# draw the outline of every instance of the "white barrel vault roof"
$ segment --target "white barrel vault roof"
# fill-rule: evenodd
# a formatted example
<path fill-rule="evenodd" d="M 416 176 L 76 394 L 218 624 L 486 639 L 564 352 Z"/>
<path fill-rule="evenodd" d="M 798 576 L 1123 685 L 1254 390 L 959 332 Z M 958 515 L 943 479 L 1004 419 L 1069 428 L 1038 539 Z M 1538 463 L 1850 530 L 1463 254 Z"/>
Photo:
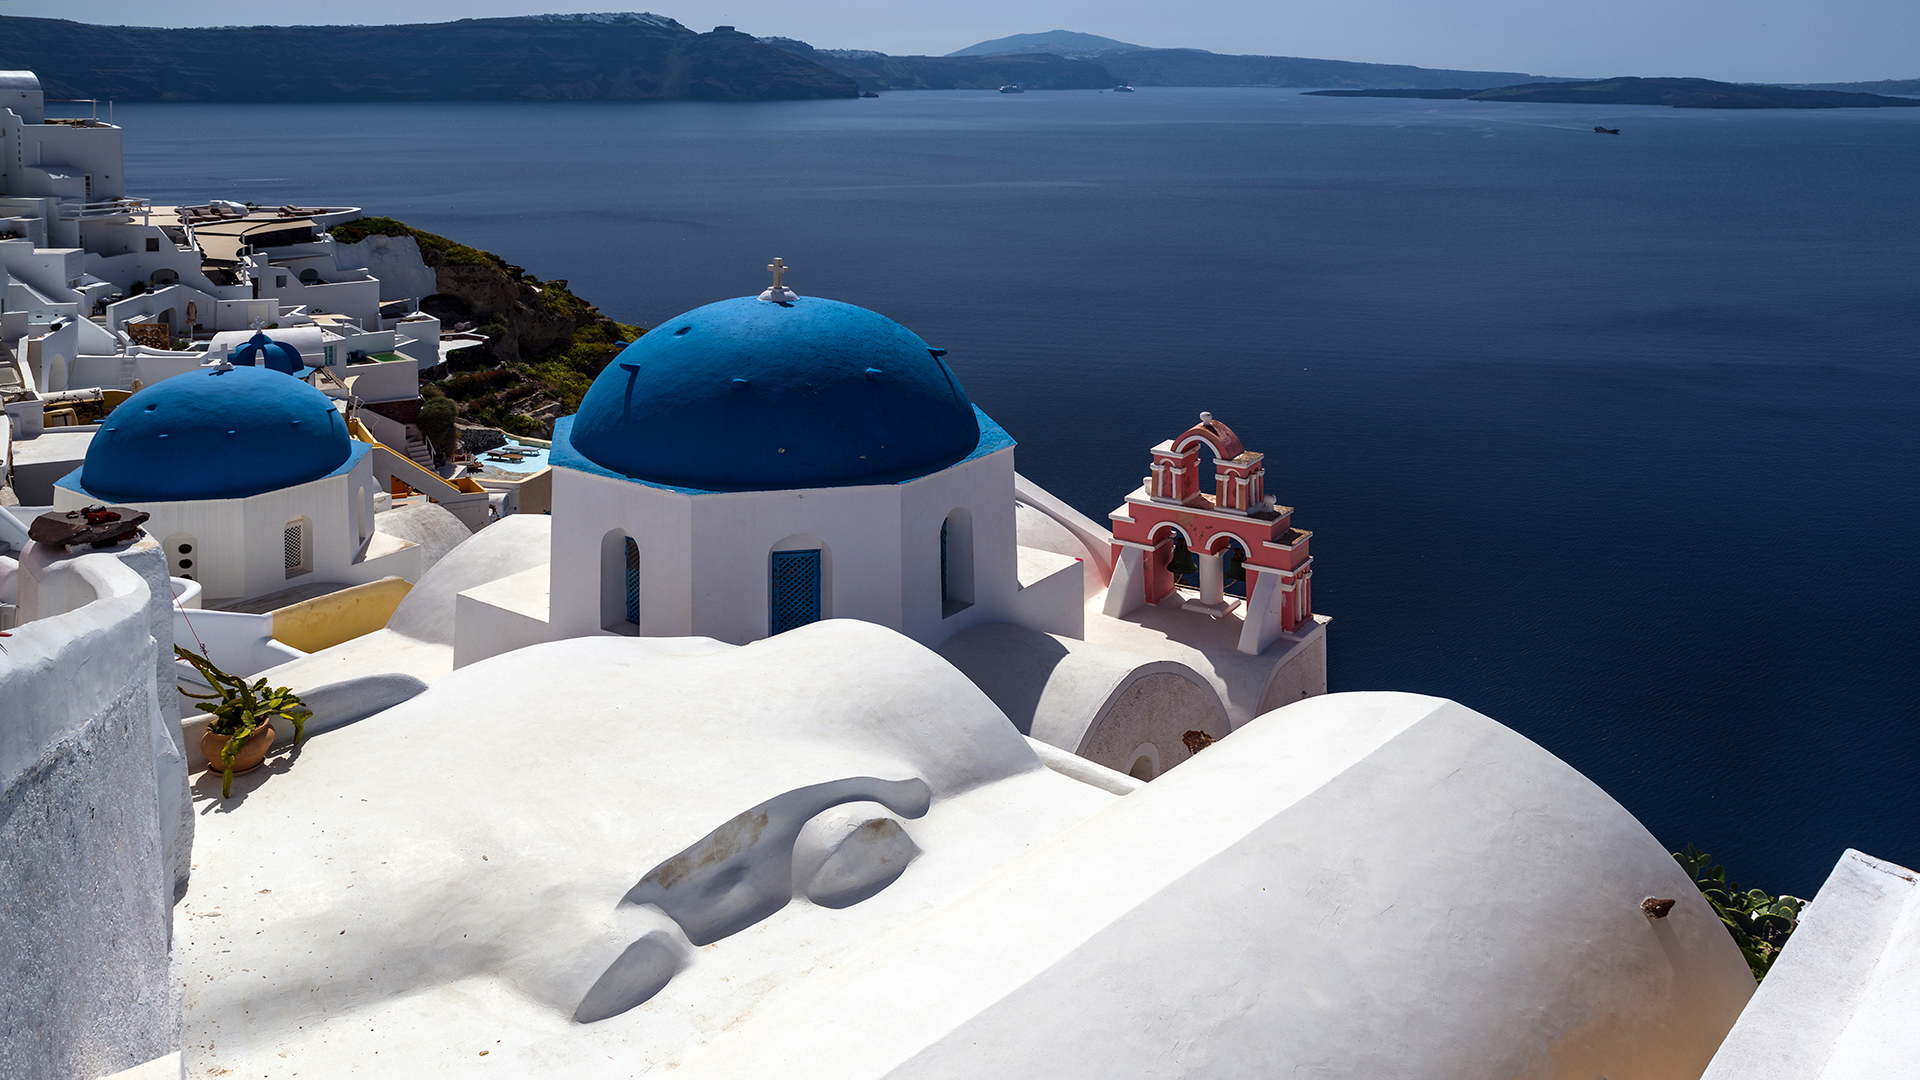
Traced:
<path fill-rule="evenodd" d="M 1431 1078 L 1624 1076 L 1676 1080 L 1697 1078 L 1752 991 L 1752 977 L 1722 926 L 1660 843 L 1590 781 L 1509 729 L 1450 701 L 1395 693 L 1315 697 L 1259 719 L 1125 797 L 1046 770 L 988 698 L 932 652 L 882 627 L 837 619 L 740 647 L 696 639 L 579 638 L 480 660 L 384 714 L 313 737 L 289 769 L 248 784 L 246 812 L 201 818 L 194 891 L 181 905 L 176 942 L 190 971 L 187 1044 L 207 1047 L 198 1066 L 269 1072 L 294 1058 L 303 1076 L 346 1076 L 375 1053 L 398 1074 L 477 1055 L 515 1075 L 630 1076 L 640 1067 L 687 1077 L 867 1078 Z M 655 909 L 618 903 L 641 876 L 749 807 L 801 786 L 857 776 L 926 782 L 932 809 L 900 824 L 919 852 L 892 885 L 844 909 L 795 901 L 738 933 L 697 949 L 652 1000 L 590 1024 L 570 1019 L 581 995 L 636 938 L 674 930 Z M 1648 895 L 1679 901 L 1656 923 L 1640 910 Z"/>

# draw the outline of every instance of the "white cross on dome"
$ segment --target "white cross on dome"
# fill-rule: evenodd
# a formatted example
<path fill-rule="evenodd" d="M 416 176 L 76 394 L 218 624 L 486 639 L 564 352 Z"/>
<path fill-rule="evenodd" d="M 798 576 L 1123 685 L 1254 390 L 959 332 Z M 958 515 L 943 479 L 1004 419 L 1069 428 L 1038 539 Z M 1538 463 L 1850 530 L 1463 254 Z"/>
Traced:
<path fill-rule="evenodd" d="M 784 275 L 790 269 L 780 257 L 775 257 L 773 261 L 767 265 L 767 270 L 773 274 L 773 281 L 771 286 L 760 294 L 758 299 L 762 301 L 781 303 L 789 303 L 798 298 L 795 292 L 783 284 Z"/>

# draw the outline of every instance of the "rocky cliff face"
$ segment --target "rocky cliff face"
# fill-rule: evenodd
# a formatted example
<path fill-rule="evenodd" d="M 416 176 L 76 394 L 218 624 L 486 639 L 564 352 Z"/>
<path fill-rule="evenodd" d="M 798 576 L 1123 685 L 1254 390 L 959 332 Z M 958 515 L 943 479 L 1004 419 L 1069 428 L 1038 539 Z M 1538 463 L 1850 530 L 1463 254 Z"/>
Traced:
<path fill-rule="evenodd" d="M 521 17 L 393 26 L 272 26 L 179 29 L 97 26 L 60 20 L 0 16 L 0 69 L 35 70 L 50 97 L 157 101 L 316 102 L 437 100 L 755 100 L 854 97 L 854 80 L 727 28 L 700 35 L 661 15 L 625 14 Z"/>
<path fill-rule="evenodd" d="M 541 280 L 497 256 L 389 218 L 374 217 L 345 223 L 330 230 L 338 243 L 360 243 L 377 236 L 410 238 L 417 244 L 422 262 L 433 273 L 436 291 L 422 299 L 422 308 L 440 319 L 445 330 L 469 329 L 488 337 L 486 344 L 455 352 L 445 364 L 423 371 L 423 392 L 445 394 L 457 403 L 461 420 L 529 435 L 550 436 L 554 420 L 573 411 L 595 375 L 628 343 L 644 331 L 611 319 L 571 292 L 565 279 Z"/>
<path fill-rule="evenodd" d="M 491 338 L 487 349 L 498 363 L 517 364 L 571 345 L 583 315 L 591 322 L 598 316 L 597 308 L 565 292 L 567 281 L 540 282 L 516 267 L 446 263 L 434 265 L 437 293 L 422 305 L 449 325 L 469 323 Z M 559 303 L 547 293 L 551 289 L 565 294 Z"/>

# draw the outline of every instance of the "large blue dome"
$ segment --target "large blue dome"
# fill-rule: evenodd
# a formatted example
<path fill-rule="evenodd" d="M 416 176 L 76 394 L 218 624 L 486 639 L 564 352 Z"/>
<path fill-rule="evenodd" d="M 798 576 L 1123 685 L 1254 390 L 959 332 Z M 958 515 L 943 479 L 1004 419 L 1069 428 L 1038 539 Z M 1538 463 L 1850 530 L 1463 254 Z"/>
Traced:
<path fill-rule="evenodd" d="M 942 469 L 972 454 L 982 437 L 974 409 L 955 375 L 924 340 L 881 314 L 837 301 L 803 296 L 785 304 L 747 297 L 713 303 L 667 321 L 626 349 L 595 379 L 564 437 L 574 451 L 605 470 L 645 481 L 701 490 L 768 490 L 896 482 Z"/>
<path fill-rule="evenodd" d="M 110 414 L 92 440 L 77 480 L 88 495 L 129 503 L 241 498 L 316 480 L 346 465 L 353 451 L 343 419 L 330 398 L 300 380 L 265 367 L 202 368 L 163 380 L 129 397 Z"/>

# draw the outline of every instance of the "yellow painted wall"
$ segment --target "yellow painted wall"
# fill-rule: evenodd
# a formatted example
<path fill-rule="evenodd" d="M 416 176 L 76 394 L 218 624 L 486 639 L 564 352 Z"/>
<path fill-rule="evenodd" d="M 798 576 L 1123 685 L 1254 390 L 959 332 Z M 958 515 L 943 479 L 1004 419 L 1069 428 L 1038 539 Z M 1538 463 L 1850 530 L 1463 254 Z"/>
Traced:
<path fill-rule="evenodd" d="M 315 652 L 383 628 L 400 602 L 410 592 L 411 584 L 400 577 L 386 577 L 277 609 L 272 612 L 273 638 L 303 652 Z"/>
<path fill-rule="evenodd" d="M 518 513 L 525 514 L 542 514 L 551 512 L 552 500 L 552 470 L 550 466 L 520 482 Z"/>

